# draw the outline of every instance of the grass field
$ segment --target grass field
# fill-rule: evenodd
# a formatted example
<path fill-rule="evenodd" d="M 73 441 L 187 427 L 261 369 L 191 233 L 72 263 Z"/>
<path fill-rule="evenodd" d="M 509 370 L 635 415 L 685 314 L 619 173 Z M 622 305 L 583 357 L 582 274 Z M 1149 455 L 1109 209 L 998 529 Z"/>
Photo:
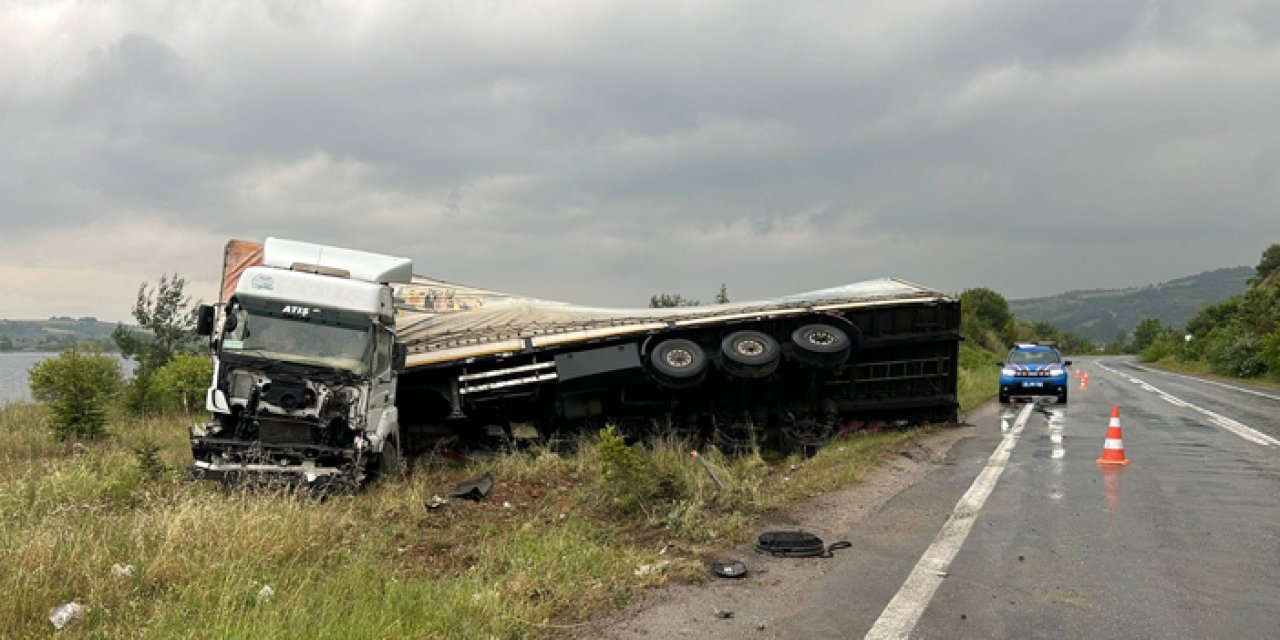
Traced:
<path fill-rule="evenodd" d="M 925 431 L 851 436 L 808 458 L 762 459 L 758 454 L 728 458 L 709 450 L 704 457 L 727 486 L 720 491 L 690 459 L 686 443 L 667 438 L 635 452 L 638 466 L 618 466 L 593 437 L 586 437 L 572 454 L 539 450 L 508 453 L 483 462 L 421 466 L 408 477 L 381 482 L 356 495 L 320 499 L 256 492 L 225 492 L 208 483 L 186 482 L 180 472 L 190 461 L 185 429 L 196 415 L 114 420 L 110 439 L 80 444 L 53 441 L 42 406 L 12 405 L 0 409 L 0 591 L 0 637 L 42 637 L 50 634 L 49 609 L 76 600 L 88 610 L 57 634 L 64 637 L 245 638 L 524 637 L 544 635 L 625 603 L 640 591 L 671 579 L 696 580 L 703 575 L 704 551 L 747 539 L 753 519 L 767 510 L 858 480 L 879 460 Z M 431 511 L 425 505 L 459 480 L 488 470 L 498 482 L 483 502 L 454 501 Z M 147 441 L 157 445 L 165 473 L 149 479 L 134 450 Z M 133 565 L 132 575 L 114 575 L 116 565 Z M 621 497 L 638 498 L 623 511 Z M 638 570 L 665 562 L 661 571 Z M 659 554 L 669 542 L 676 550 Z"/>

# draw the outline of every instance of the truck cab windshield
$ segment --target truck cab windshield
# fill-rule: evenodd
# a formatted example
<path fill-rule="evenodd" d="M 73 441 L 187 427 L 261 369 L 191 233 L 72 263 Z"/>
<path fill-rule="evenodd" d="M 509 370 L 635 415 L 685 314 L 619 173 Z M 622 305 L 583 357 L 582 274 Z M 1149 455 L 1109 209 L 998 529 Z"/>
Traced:
<path fill-rule="evenodd" d="M 373 339 L 372 326 L 351 326 L 318 322 L 310 319 L 285 317 L 256 310 L 235 307 L 221 346 L 222 353 L 259 357 L 302 364 L 347 370 L 358 375 L 364 375 L 369 369 Z"/>

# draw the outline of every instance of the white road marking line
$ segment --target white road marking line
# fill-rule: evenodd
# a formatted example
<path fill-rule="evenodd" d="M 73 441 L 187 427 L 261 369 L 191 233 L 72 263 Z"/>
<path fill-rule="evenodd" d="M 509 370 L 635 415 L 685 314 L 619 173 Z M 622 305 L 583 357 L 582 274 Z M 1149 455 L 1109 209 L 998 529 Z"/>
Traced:
<path fill-rule="evenodd" d="M 1153 392 L 1166 402 L 1190 409 L 1208 417 L 1210 422 L 1246 440 L 1262 446 L 1280 446 L 1279 440 L 1235 420 L 1188 402 L 1134 378 L 1128 377 L 1131 381 L 1141 384 L 1143 389 Z M 1109 372 L 1122 376 L 1129 377 L 1124 374 L 1108 367 L 1102 363 L 1098 363 L 1099 367 Z M 1198 379 L 1191 378 L 1196 381 L 1203 381 Z"/>
<path fill-rule="evenodd" d="M 947 573 L 949 565 L 965 541 L 979 512 L 998 481 L 1032 411 L 1033 405 L 1028 403 L 1018 415 L 1011 430 L 1006 433 L 989 459 L 988 463 L 956 505 L 952 513 L 934 540 L 921 557 L 897 593 L 865 636 L 869 639 L 906 638 L 914 628 Z"/>
<path fill-rule="evenodd" d="M 1212 380 L 1176 373 L 1153 369 L 1135 364 L 1131 364 L 1135 367 L 1145 371 L 1183 378 L 1196 382 L 1213 385 L 1244 393 L 1275 400 L 1280 400 L 1280 396 L 1227 384 Z"/>

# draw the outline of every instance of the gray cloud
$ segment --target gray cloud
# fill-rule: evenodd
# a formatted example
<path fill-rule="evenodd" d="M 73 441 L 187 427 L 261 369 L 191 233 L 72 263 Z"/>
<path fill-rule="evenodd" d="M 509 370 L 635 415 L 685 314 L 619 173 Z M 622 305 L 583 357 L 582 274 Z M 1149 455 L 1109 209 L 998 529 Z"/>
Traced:
<path fill-rule="evenodd" d="M 617 2 L 411 4 L 314 2 L 243 6 L 216 2 L 19 4 L 0 10 L 0 137 L 11 143 L 0 148 L 0 267 L 15 275 L 0 303 L 2 317 L 57 314 L 66 300 L 41 300 L 32 269 L 58 269 L 64 287 L 75 274 L 108 282 L 93 315 L 124 317 L 136 282 L 178 269 L 211 296 L 222 239 L 276 235 L 410 255 L 422 273 L 548 297 L 604 304 L 642 304 L 660 289 L 709 298 L 723 281 L 735 297 L 764 296 L 893 274 L 952 291 L 982 284 L 1014 296 L 1157 281 L 1217 266 L 1249 264 L 1280 235 L 1280 122 L 1280 15 L 1266 2 L 1001 2 L 954 3 L 706 2 L 666 8 Z M 81 253 L 63 263 L 67 236 Z"/>

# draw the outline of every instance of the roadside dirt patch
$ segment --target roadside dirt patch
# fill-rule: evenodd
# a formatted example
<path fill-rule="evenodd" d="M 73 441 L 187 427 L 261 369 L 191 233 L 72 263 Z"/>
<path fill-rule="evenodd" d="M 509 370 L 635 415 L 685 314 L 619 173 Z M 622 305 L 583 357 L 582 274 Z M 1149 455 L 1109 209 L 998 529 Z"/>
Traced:
<path fill-rule="evenodd" d="M 771 629 L 771 622 L 795 610 L 807 595 L 807 589 L 830 568 L 831 560 L 819 558 L 776 558 L 756 554 L 751 543 L 724 551 L 713 559 L 720 562 L 745 561 L 751 573 L 742 579 L 723 579 L 710 576 L 701 584 L 674 584 L 648 593 L 646 597 L 619 612 L 569 632 L 566 637 L 581 639 L 679 638 L 684 637 L 737 639 L 743 637 L 768 638 L 777 637 Z M 801 528 L 819 536 L 828 544 L 848 537 L 851 530 L 898 493 L 923 478 L 930 469 L 941 463 L 953 444 L 973 433 L 970 426 L 947 427 L 906 446 L 858 483 L 799 502 L 789 508 L 768 514 L 755 525 L 753 538 L 764 530 Z M 835 554 L 857 552 L 852 548 Z"/>

